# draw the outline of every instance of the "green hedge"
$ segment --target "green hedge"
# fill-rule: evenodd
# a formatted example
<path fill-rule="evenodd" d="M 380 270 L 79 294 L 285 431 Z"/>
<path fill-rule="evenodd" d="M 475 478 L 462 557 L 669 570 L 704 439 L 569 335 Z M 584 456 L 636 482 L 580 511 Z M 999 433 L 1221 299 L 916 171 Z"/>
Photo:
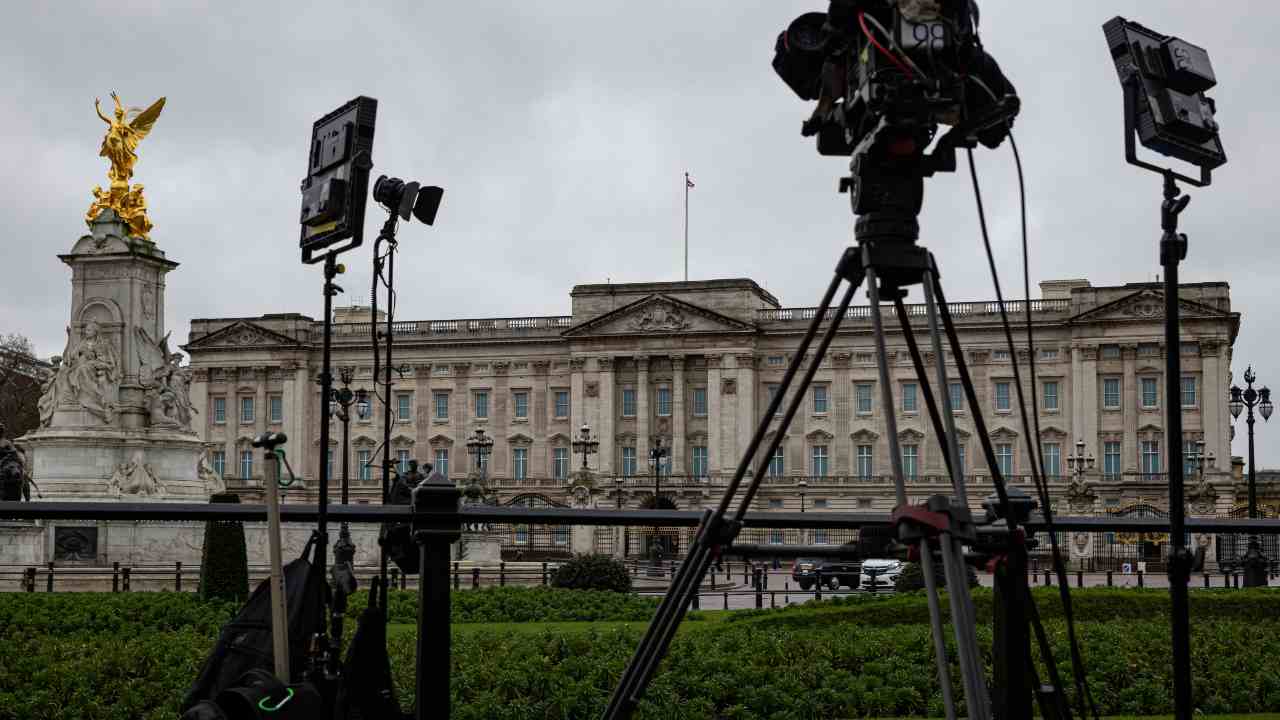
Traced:
<path fill-rule="evenodd" d="M 935 681 L 927 623 L 903 621 L 901 616 L 925 617 L 925 599 L 919 594 L 894 598 L 814 604 L 800 609 L 730 613 L 731 622 L 695 623 L 678 635 L 639 712 L 641 718 L 783 718 L 941 715 L 941 693 Z M 189 595 L 0 594 L 0 720 L 174 718 L 177 704 L 233 607 L 226 603 L 204 604 Z M 454 633 L 452 694 L 455 718 L 597 717 L 645 627 L 637 622 L 570 632 L 478 628 Z M 1194 701 L 1205 713 L 1280 711 L 1280 594 L 1261 591 L 1192 592 Z M 1163 591 L 1091 590 L 1073 593 L 1090 685 L 1103 714 L 1150 714 L 1170 712 L 1169 635 Z M 478 603 L 463 612 L 485 620 L 494 607 L 551 600 L 557 593 L 544 589 L 506 588 L 454 594 L 462 602 Z M 400 632 L 389 643 L 401 703 L 408 708 L 413 685 L 414 636 Z M 1064 624 L 1052 609 L 1052 597 L 1037 595 L 1061 672 L 1070 678 Z M 990 629 L 980 624 L 979 639 L 989 668 Z M 411 593 L 395 593 L 392 610 L 406 605 Z M 979 605 L 989 605 L 990 593 L 979 593 Z M 888 614 L 899 622 L 873 626 Z M 584 592 L 564 591 L 570 598 L 583 599 Z"/>
<path fill-rule="evenodd" d="M 657 598 L 605 591 L 560 589 L 545 587 L 499 587 L 453 592 L 451 598 L 451 616 L 454 623 L 609 621 L 646 621 L 653 616 L 658 604 Z M 389 594 L 388 616 L 391 623 L 415 623 L 417 616 L 417 592 L 392 590 Z M 350 597 L 349 615 L 356 618 L 367 604 L 367 593 L 362 589 Z"/>

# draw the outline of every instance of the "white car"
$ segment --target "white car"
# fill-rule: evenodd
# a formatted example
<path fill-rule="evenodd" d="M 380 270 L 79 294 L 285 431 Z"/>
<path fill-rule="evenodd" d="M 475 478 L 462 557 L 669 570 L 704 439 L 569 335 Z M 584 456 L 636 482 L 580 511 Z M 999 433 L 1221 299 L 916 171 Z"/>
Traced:
<path fill-rule="evenodd" d="M 867 559 L 862 564 L 860 580 L 860 589 L 867 590 L 894 589 L 896 581 L 902 571 L 904 563 L 895 559 Z"/>

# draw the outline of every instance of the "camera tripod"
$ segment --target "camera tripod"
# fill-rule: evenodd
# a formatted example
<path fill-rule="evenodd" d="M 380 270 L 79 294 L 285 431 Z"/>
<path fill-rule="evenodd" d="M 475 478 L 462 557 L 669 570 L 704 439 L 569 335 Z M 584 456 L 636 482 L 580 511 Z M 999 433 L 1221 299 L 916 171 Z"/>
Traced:
<path fill-rule="evenodd" d="M 772 458 L 798 410 L 858 288 L 866 282 L 897 505 L 892 517 L 898 540 L 921 565 L 926 589 L 938 677 L 948 718 L 956 717 L 934 562 L 940 562 L 945 582 L 967 717 L 992 718 L 993 706 L 977 642 L 973 602 L 967 588 L 964 547 L 981 547 L 1011 572 L 999 582 L 1009 609 L 999 642 L 1005 656 L 998 660 L 997 679 L 1005 683 L 994 706 L 999 718 L 1030 717 L 1030 652 L 1026 619 L 1031 619 L 1049 676 L 1049 685 L 1035 684 L 1044 716 L 1069 718 L 1056 670 L 1031 600 L 1025 572 L 1026 543 L 1018 525 L 1030 510 L 1026 501 L 1012 504 L 1001 473 L 931 253 L 916 244 L 923 177 L 937 170 L 953 170 L 955 144 L 944 137 L 934 158 L 874 156 L 875 138 L 863 143 L 854 154 L 854 177 L 841 185 L 852 189 L 856 245 L 846 249 L 780 384 L 753 435 L 717 508 L 705 510 L 689 551 L 602 715 L 607 720 L 631 717 L 709 568 L 736 539 L 761 483 L 761 473 L 754 475 L 735 507 L 734 500 L 802 366 L 808 366 L 762 456 Z M 932 428 L 942 447 L 953 495 L 936 495 L 920 506 L 908 505 L 881 308 L 884 300 L 893 303 L 926 404 Z M 951 404 L 938 403 L 903 300 L 911 285 L 922 286 L 936 388 L 948 388 L 943 333 L 974 419 L 975 427 L 996 491 L 992 522 L 980 530 L 970 513 Z M 837 307 L 832 311 L 833 299 L 847 281 Z M 808 350 L 822 331 L 812 356 Z"/>

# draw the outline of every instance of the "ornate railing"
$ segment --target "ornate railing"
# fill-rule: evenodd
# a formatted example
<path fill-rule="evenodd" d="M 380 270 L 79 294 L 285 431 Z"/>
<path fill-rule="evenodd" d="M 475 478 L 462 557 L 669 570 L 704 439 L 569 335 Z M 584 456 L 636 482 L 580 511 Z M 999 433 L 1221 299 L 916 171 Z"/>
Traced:
<path fill-rule="evenodd" d="M 760 322 L 809 321 L 817 314 L 817 307 L 758 309 L 755 318 Z M 979 302 L 958 302 L 948 303 L 948 308 L 953 316 L 971 316 L 998 315 L 1000 310 L 998 301 L 981 301 Z M 1070 301 L 1065 299 L 1030 300 L 1030 308 L 1033 313 L 1048 313 L 1063 314 L 1070 311 Z M 847 311 L 846 318 L 852 320 L 870 320 L 870 306 L 850 306 Z M 1006 313 L 1013 315 L 1025 312 L 1025 301 L 1008 301 L 1004 303 Z M 910 316 L 923 316 L 925 312 L 925 304 L 909 304 L 905 307 Z M 824 319 L 830 320 L 834 317 L 835 309 L 829 309 Z M 886 305 L 882 312 L 892 313 L 891 306 Z"/>
<path fill-rule="evenodd" d="M 471 319 L 414 321 L 392 322 L 393 332 L 398 336 L 435 337 L 444 336 L 501 336 L 556 335 L 572 325 L 572 316 L 536 316 L 530 317 Z M 334 336 L 338 338 L 353 337 L 368 338 L 372 330 L 370 322 L 338 323 L 333 325 Z"/>

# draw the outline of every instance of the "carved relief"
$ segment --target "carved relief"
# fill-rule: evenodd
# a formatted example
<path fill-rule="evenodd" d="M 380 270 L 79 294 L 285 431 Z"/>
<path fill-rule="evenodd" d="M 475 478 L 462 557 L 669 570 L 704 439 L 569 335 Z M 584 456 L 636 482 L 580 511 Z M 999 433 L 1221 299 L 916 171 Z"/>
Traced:
<path fill-rule="evenodd" d="M 143 449 L 136 449 L 128 462 L 118 464 L 110 478 L 108 488 L 117 497 L 124 495 L 143 495 L 150 496 L 159 494 L 164 492 L 164 488 L 153 469 L 145 460 L 145 455 Z"/>
<path fill-rule="evenodd" d="M 137 339 L 135 346 L 139 364 L 139 382 L 144 390 L 151 426 L 181 428 L 189 431 L 195 411 L 190 398 L 191 368 L 181 366 L 182 354 L 169 352 L 167 334 L 157 342 L 144 328 L 135 327 Z M 261 367 L 264 375 L 266 369 Z"/>
<path fill-rule="evenodd" d="M 721 387 L 721 393 L 724 395 L 735 395 L 737 388 L 737 381 L 733 378 L 727 378 L 722 380 Z"/>
<path fill-rule="evenodd" d="M 581 371 L 585 368 L 586 358 L 582 357 L 575 357 L 570 359 L 570 367 L 572 371 L 577 372 Z"/>
<path fill-rule="evenodd" d="M 1215 511 L 1217 503 L 1217 492 L 1214 488 L 1202 475 L 1198 482 L 1186 491 L 1185 497 L 1187 504 L 1194 513 L 1204 515 L 1211 514 Z"/>
<path fill-rule="evenodd" d="M 851 366 L 852 353 L 846 352 L 836 352 L 831 355 L 832 362 L 835 367 L 844 368 Z"/>
<path fill-rule="evenodd" d="M 113 424 L 116 418 L 118 396 L 122 373 L 120 360 L 112 338 L 104 337 L 96 320 L 91 320 L 82 328 L 80 341 L 65 356 L 54 379 L 45 390 L 53 394 L 48 400 L 42 399 L 42 405 L 48 410 L 64 402 L 75 402 L 107 425 Z M 72 332 L 68 329 L 68 339 Z"/>
<path fill-rule="evenodd" d="M 1097 361 L 1099 354 L 1099 347 L 1096 345 L 1090 345 L 1088 346 L 1084 346 L 1080 348 L 1083 360 L 1088 361 Z"/>
<path fill-rule="evenodd" d="M 551 361 L 535 361 L 531 363 L 535 374 L 542 375 L 547 374 L 551 366 Z"/>
<path fill-rule="evenodd" d="M 465 377 L 469 375 L 472 366 L 468 363 L 456 363 L 452 365 L 452 374 L 459 377 Z"/>
<path fill-rule="evenodd" d="M 614 358 L 607 356 L 601 356 L 596 359 L 598 370 L 601 372 L 612 372 L 614 365 Z"/>
<path fill-rule="evenodd" d="M 508 375 L 511 363 L 507 361 L 495 361 L 492 365 L 493 372 L 495 376 L 503 376 Z"/>
<path fill-rule="evenodd" d="M 226 486 L 222 476 L 217 473 L 212 466 L 209 456 L 213 445 L 206 444 L 197 462 L 197 477 L 203 482 L 206 492 L 212 495 L 226 492 Z"/>
<path fill-rule="evenodd" d="M 1071 512 L 1083 514 L 1092 511 L 1097 497 L 1093 489 L 1094 485 L 1092 482 L 1083 482 L 1074 479 L 1069 482 L 1067 490 L 1067 502 Z"/>
<path fill-rule="evenodd" d="M 682 310 L 670 302 L 659 300 L 647 306 L 640 312 L 628 319 L 627 325 L 630 329 L 641 332 L 672 332 L 684 330 L 690 327 L 689 321 L 685 318 Z"/>
<path fill-rule="evenodd" d="M 599 383 L 595 381 L 590 381 L 584 384 L 584 393 L 586 397 L 593 398 L 597 397 L 599 394 Z"/>
<path fill-rule="evenodd" d="M 142 316 L 147 319 L 154 318 L 156 310 L 155 306 L 156 302 L 156 296 L 154 290 L 149 287 L 144 287 L 141 293 L 141 308 Z"/>
<path fill-rule="evenodd" d="M 54 554 L 54 560 L 75 562 L 84 561 L 94 561 L 97 556 L 97 541 L 98 529 L 94 527 L 76 527 L 55 527 Z"/>

